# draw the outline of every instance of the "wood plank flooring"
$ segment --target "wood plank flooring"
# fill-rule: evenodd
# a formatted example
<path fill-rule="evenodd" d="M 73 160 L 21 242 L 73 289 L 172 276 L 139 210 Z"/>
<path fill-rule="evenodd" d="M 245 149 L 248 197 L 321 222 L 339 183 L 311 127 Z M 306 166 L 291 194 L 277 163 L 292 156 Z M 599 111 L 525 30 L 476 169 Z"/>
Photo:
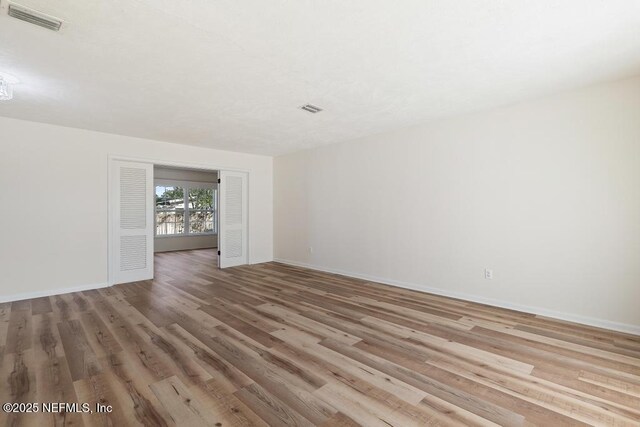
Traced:
<path fill-rule="evenodd" d="M 217 270 L 214 250 L 156 254 L 156 279 L 99 290 L 0 304 L 0 403 L 62 402 L 112 405 L 112 412 L 62 412 L 1 415 L 3 425 L 196 426 L 292 425 L 349 426 L 501 425 L 516 426 L 608 425 L 623 426 L 640 425 L 640 337 L 505 310 L 274 263 Z"/>

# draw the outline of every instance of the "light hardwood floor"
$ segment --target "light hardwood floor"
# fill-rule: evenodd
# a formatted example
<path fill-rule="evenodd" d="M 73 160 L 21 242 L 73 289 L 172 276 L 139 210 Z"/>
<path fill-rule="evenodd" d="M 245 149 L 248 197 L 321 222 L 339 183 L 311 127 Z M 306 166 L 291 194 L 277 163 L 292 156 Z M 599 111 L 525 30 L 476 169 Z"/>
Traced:
<path fill-rule="evenodd" d="M 640 425 L 640 337 L 530 315 L 274 263 L 216 270 L 214 250 L 156 254 L 156 279 L 99 290 L 0 304 L 1 402 L 74 402 L 113 405 L 112 413 L 2 414 L 3 425 L 176 425 L 191 426 L 269 425 L 378 426 L 449 425 Z"/>

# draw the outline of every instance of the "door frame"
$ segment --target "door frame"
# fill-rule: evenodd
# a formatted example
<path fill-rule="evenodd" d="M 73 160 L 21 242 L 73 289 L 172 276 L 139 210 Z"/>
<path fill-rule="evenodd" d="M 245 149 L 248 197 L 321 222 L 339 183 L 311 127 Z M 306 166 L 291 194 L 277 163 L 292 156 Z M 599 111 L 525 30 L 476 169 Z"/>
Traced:
<path fill-rule="evenodd" d="M 113 161 L 128 161 L 142 163 L 149 163 L 155 166 L 163 166 L 192 169 L 213 172 L 217 172 L 222 170 L 229 171 L 243 172 L 247 174 L 247 265 L 251 264 L 250 237 L 250 207 L 251 203 L 250 196 L 250 181 L 251 171 L 247 169 L 214 165 L 205 163 L 187 162 L 161 159 L 145 158 L 108 154 L 107 171 L 107 184 L 108 182 L 107 195 L 108 229 L 108 241 L 107 250 L 108 258 L 107 262 L 108 286 L 114 285 L 114 274 L 113 269 L 115 264 L 113 251 L 115 239 L 115 228 L 112 205 L 113 178 L 112 173 Z M 216 213 L 217 217 L 218 229 L 220 218 L 220 207 L 219 205 Z M 218 234 L 218 243 L 221 237 Z M 154 248 L 155 246 L 155 236 L 154 238 Z M 155 183 L 153 187 L 155 190 Z"/>

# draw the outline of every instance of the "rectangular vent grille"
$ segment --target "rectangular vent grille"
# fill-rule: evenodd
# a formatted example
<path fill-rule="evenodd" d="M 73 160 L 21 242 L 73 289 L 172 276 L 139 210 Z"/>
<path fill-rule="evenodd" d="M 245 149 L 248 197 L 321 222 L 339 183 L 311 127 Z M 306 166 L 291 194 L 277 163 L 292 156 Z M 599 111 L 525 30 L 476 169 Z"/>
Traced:
<path fill-rule="evenodd" d="M 238 257 L 242 256 L 242 229 L 236 230 L 226 230 L 226 237 L 225 258 L 231 258 Z"/>
<path fill-rule="evenodd" d="M 146 229 L 146 200 L 147 196 L 146 191 L 147 187 L 146 180 L 146 169 L 130 167 L 122 167 L 120 171 L 120 216 L 121 228 L 131 230 L 142 229 Z"/>
<path fill-rule="evenodd" d="M 322 108 L 309 104 L 307 104 L 300 107 L 300 108 L 311 113 L 317 113 L 323 111 Z"/>
<path fill-rule="evenodd" d="M 57 32 L 61 27 L 62 21 L 55 18 L 35 11 L 19 5 L 9 4 L 8 11 L 8 15 L 17 19 L 37 25 Z"/>
<path fill-rule="evenodd" d="M 146 261 L 147 243 L 146 235 L 135 235 L 131 236 L 121 236 L 120 241 L 120 271 L 127 271 L 145 269 L 147 265 Z"/>
<path fill-rule="evenodd" d="M 226 181 L 226 201 L 226 225 L 233 226 L 242 225 L 242 214 L 243 210 L 242 203 L 243 198 L 242 191 L 242 177 L 229 176 Z"/>

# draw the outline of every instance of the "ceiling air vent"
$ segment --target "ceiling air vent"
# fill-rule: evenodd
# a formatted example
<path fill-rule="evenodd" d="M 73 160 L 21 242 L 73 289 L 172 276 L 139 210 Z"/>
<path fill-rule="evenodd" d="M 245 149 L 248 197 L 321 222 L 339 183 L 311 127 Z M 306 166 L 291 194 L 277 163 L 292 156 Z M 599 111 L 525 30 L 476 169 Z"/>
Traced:
<path fill-rule="evenodd" d="M 300 107 L 301 109 L 314 114 L 322 111 L 322 108 L 309 104 L 307 104 Z"/>
<path fill-rule="evenodd" d="M 21 20 L 55 31 L 59 30 L 62 24 L 62 21 L 58 19 L 41 13 L 17 4 L 9 4 L 8 11 L 8 15 Z"/>

